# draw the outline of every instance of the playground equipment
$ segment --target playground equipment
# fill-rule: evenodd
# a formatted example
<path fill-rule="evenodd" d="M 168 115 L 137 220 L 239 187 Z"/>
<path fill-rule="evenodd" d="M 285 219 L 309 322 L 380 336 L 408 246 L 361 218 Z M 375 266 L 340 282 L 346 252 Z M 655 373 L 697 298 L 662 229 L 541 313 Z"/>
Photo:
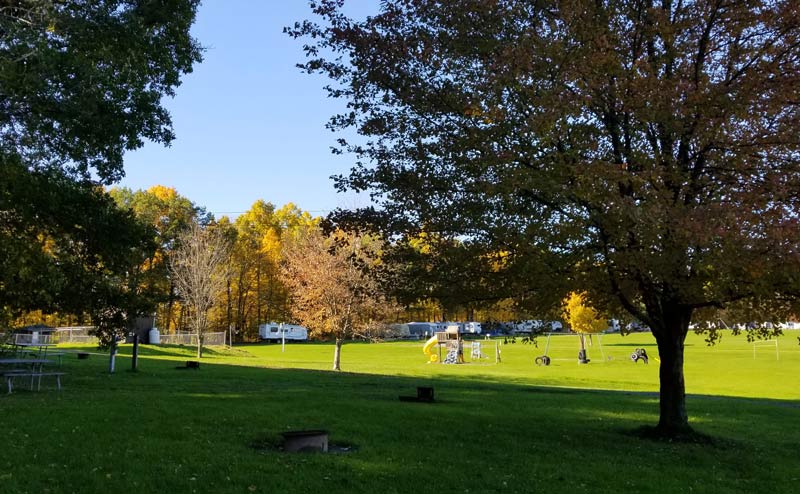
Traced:
<path fill-rule="evenodd" d="M 457 364 L 464 363 L 463 350 L 462 340 L 458 339 L 453 341 L 448 341 L 446 346 L 447 348 L 447 354 L 445 358 L 441 363 L 448 364 Z"/>
<path fill-rule="evenodd" d="M 429 362 L 434 363 L 439 361 L 439 357 L 432 350 L 434 346 L 437 346 L 438 342 L 438 338 L 436 334 L 428 340 L 427 340 L 423 347 L 423 353 L 429 357 Z"/>
<path fill-rule="evenodd" d="M 463 349 L 457 327 L 454 327 L 442 332 L 437 332 L 423 345 L 423 353 L 429 357 L 429 363 L 441 362 L 444 363 L 463 363 Z M 443 345 L 447 349 L 447 353 L 444 359 L 442 359 L 442 349 Z M 434 346 L 438 348 L 438 355 L 433 350 Z"/>
<path fill-rule="evenodd" d="M 479 360 L 483 358 L 487 358 L 489 357 L 482 353 L 481 342 L 477 341 L 473 341 L 471 344 L 471 359 L 475 360 Z"/>
<path fill-rule="evenodd" d="M 776 360 L 779 360 L 779 352 L 778 343 L 777 339 L 769 339 L 771 340 L 755 341 L 752 343 L 753 347 L 753 358 L 756 359 L 756 351 L 757 347 L 761 347 L 774 346 L 776 356 Z"/>
<path fill-rule="evenodd" d="M 630 355 L 631 360 L 635 363 L 641 360 L 646 364 L 649 364 L 649 359 L 645 349 L 643 348 L 638 348 Z"/>
<path fill-rule="evenodd" d="M 562 334 L 546 333 L 547 339 L 544 354 L 535 358 L 534 361 L 536 365 L 543 366 L 549 366 L 554 361 L 572 361 L 574 358 L 554 358 L 548 355 L 550 350 L 551 340 L 552 337 L 562 337 L 575 336 L 580 337 L 580 334 Z M 602 357 L 602 362 L 606 362 L 606 358 L 602 343 L 602 335 L 596 334 L 592 336 L 596 342 Z M 587 356 L 586 350 L 580 349 L 578 356 L 578 362 L 582 364 L 588 363 L 590 360 Z"/>
<path fill-rule="evenodd" d="M 457 330 L 451 330 L 449 329 L 443 332 L 436 332 L 433 337 L 427 340 L 423 346 L 423 353 L 429 358 L 428 363 L 434 363 L 438 362 L 448 364 L 465 363 L 464 354 L 464 346 L 465 344 Z M 482 350 L 483 348 L 482 343 L 478 341 L 466 342 L 470 347 L 470 358 L 474 362 L 490 358 Z M 495 341 L 495 363 L 500 363 L 500 350 Z M 446 352 L 443 356 L 443 348 Z"/>

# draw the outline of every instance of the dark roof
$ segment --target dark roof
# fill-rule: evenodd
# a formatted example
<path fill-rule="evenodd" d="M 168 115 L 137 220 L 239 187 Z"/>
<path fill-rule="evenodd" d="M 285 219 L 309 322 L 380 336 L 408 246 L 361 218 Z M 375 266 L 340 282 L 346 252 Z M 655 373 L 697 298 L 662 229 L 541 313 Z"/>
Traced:
<path fill-rule="evenodd" d="M 31 325 L 22 327 L 16 329 L 16 332 L 52 332 L 56 329 L 48 325 L 40 324 Z"/>

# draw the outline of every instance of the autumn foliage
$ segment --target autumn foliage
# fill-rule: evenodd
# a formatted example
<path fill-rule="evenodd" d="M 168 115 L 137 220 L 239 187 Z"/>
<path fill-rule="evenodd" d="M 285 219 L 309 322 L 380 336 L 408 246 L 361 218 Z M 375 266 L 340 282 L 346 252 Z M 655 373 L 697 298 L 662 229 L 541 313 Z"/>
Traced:
<path fill-rule="evenodd" d="M 572 292 L 563 300 L 563 316 L 572 331 L 583 334 L 589 334 L 598 333 L 604 330 L 608 327 L 608 322 L 606 318 L 588 303 L 586 292 Z"/>
<path fill-rule="evenodd" d="M 374 273 L 374 268 L 379 261 L 381 243 L 375 238 L 338 231 L 325 235 L 319 228 L 305 230 L 284 245 L 282 268 L 283 277 L 290 289 L 292 305 L 292 315 L 318 337 L 332 337 L 336 343 L 333 366 L 333 370 L 340 370 L 341 347 L 344 341 L 355 336 L 364 337 L 375 334 L 375 328 L 392 316 L 396 306 L 384 293 Z"/>
<path fill-rule="evenodd" d="M 690 432 L 685 403 L 684 340 L 696 313 L 739 306 L 764 308 L 772 318 L 786 312 L 786 301 L 799 295 L 800 181 L 800 8 L 795 0 L 716 1 L 581 0 L 540 2 L 521 0 L 388 0 L 381 3 L 381 12 L 362 20 L 349 18 L 340 0 L 324 0 L 313 3 L 314 18 L 286 30 L 306 42 L 305 71 L 327 75 L 329 95 L 346 100 L 348 111 L 332 117 L 329 126 L 342 132 L 341 151 L 353 153 L 358 165 L 336 180 L 341 190 L 369 191 L 379 204 L 361 210 L 338 212 L 337 218 L 399 236 L 415 235 L 423 228 L 446 238 L 464 238 L 474 252 L 508 252 L 502 277 L 493 284 L 530 299 L 551 300 L 556 307 L 568 292 L 584 288 L 605 308 L 625 312 L 650 327 L 660 352 L 660 432 L 668 436 Z M 362 138 L 347 139 L 356 130 Z"/>

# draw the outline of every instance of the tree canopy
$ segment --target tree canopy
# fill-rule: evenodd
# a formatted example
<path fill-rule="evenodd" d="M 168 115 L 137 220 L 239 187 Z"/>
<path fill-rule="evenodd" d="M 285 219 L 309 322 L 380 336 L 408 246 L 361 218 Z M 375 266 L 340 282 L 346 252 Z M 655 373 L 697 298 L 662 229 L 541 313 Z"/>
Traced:
<path fill-rule="evenodd" d="M 163 96 L 172 96 L 181 76 L 192 70 L 192 65 L 200 60 L 201 48 L 189 33 L 200 0 L 88 0 L 84 1 L 14 0 L 0 6 L 0 78 L 3 87 L 0 97 L 0 139 L 4 153 L 20 155 L 29 167 L 54 167 L 66 169 L 74 178 L 91 179 L 93 174 L 105 184 L 123 177 L 123 152 L 141 147 L 144 139 L 167 144 L 174 138 L 170 116 L 160 103 Z"/>
<path fill-rule="evenodd" d="M 133 191 L 127 188 L 113 188 L 108 192 L 120 208 L 131 211 L 138 221 L 150 226 L 154 235 L 152 240 L 155 244 L 155 249 L 139 269 L 141 273 L 140 295 L 151 299 L 151 305 L 162 307 L 162 311 L 157 312 L 156 321 L 163 330 L 169 331 L 173 324 L 175 303 L 177 299 L 175 284 L 169 272 L 168 265 L 168 257 L 179 245 L 179 240 L 184 232 L 194 225 L 206 225 L 210 220 L 210 215 L 201 207 L 196 206 L 191 200 L 181 195 L 173 188 L 160 185 L 156 185 L 146 190 Z M 164 301 L 167 305 L 159 305 Z"/>
<path fill-rule="evenodd" d="M 0 252 L 5 260 L 0 276 L 0 302 L 5 313 L 39 309 L 92 312 L 101 327 L 119 331 L 122 320 L 146 309 L 133 299 L 140 281 L 133 280 L 143 259 L 152 254 L 151 233 L 128 212 L 117 209 L 114 203 L 97 185 L 112 183 L 123 176 L 123 152 L 141 147 L 144 139 L 167 144 L 174 138 L 170 117 L 161 102 L 163 96 L 172 96 L 181 76 L 191 71 L 192 65 L 200 60 L 201 48 L 189 33 L 199 0 L 16 0 L 0 4 L 0 189 Z"/>
<path fill-rule="evenodd" d="M 345 339 L 372 334 L 376 324 L 385 320 L 395 307 L 382 291 L 375 274 L 374 268 L 380 261 L 381 242 L 375 237 L 338 231 L 325 235 L 320 228 L 314 226 L 297 232 L 292 239 L 284 244 L 282 267 L 283 277 L 291 292 L 293 316 L 318 336 L 330 335 L 335 338 L 333 370 L 341 370 L 340 363 L 341 348 Z"/>
<path fill-rule="evenodd" d="M 347 100 L 348 110 L 330 120 L 332 130 L 355 129 L 363 138 L 357 141 L 339 140 L 341 152 L 354 152 L 358 162 L 349 175 L 337 177 L 338 188 L 370 192 L 377 206 L 336 215 L 339 222 L 366 224 L 400 237 L 423 230 L 468 241 L 491 252 L 507 252 L 504 271 L 520 290 L 589 290 L 595 299 L 623 309 L 652 328 L 661 359 L 660 433 L 672 435 L 690 431 L 685 405 L 682 346 L 695 311 L 738 304 L 780 310 L 783 298 L 796 295 L 800 271 L 798 199 L 800 184 L 800 7 L 795 1 L 629 0 L 531 2 L 522 0 L 398 0 L 382 2 L 381 12 L 360 22 L 346 17 L 338 0 L 313 2 L 318 20 L 301 22 L 286 31 L 307 41 L 304 70 L 330 77 L 329 95 Z"/>
<path fill-rule="evenodd" d="M 231 274 L 227 289 L 226 327 L 234 329 L 245 339 L 257 339 L 260 324 L 271 321 L 287 321 L 292 320 L 288 290 L 279 273 L 279 264 L 282 258 L 281 251 L 284 244 L 304 230 L 318 225 L 319 219 L 289 203 L 279 208 L 268 202 L 259 199 L 244 213 L 237 217 L 233 223 L 226 226 L 232 241 L 231 257 L 229 261 Z"/>
<path fill-rule="evenodd" d="M 608 327 L 608 319 L 591 306 L 584 293 L 572 292 L 563 300 L 563 310 L 564 320 L 568 323 L 571 330 L 581 334 L 587 334 L 598 333 L 604 330 Z"/>
<path fill-rule="evenodd" d="M 5 164 L 0 189 L 0 320 L 17 315 L 22 311 L 38 309 L 46 312 L 87 313 L 98 323 L 102 319 L 124 324 L 120 318 L 123 312 L 139 313 L 149 308 L 138 290 L 141 273 L 137 267 L 155 250 L 151 231 L 129 212 L 117 208 L 112 199 L 99 188 L 91 188 L 77 183 L 57 170 L 29 172 L 22 164 Z"/>

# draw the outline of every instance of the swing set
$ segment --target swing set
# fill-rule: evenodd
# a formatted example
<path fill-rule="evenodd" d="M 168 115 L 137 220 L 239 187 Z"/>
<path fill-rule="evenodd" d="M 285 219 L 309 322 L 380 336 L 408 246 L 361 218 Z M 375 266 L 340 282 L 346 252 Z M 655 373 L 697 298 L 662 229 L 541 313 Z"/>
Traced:
<path fill-rule="evenodd" d="M 549 366 L 552 361 L 570 361 L 575 360 L 572 358 L 554 358 L 549 355 L 552 337 L 561 337 L 576 336 L 579 338 L 585 338 L 587 335 L 578 333 L 558 334 L 550 333 L 546 333 L 547 338 L 545 347 L 544 354 L 535 358 L 535 364 L 542 366 Z M 595 334 L 593 335 L 588 335 L 590 337 L 590 342 L 594 341 L 592 337 L 596 336 L 597 343 L 602 357 L 602 362 L 606 362 L 606 355 L 605 355 L 602 343 L 602 334 Z M 586 354 L 585 350 L 580 349 L 578 361 L 582 363 L 587 363 Z"/>

